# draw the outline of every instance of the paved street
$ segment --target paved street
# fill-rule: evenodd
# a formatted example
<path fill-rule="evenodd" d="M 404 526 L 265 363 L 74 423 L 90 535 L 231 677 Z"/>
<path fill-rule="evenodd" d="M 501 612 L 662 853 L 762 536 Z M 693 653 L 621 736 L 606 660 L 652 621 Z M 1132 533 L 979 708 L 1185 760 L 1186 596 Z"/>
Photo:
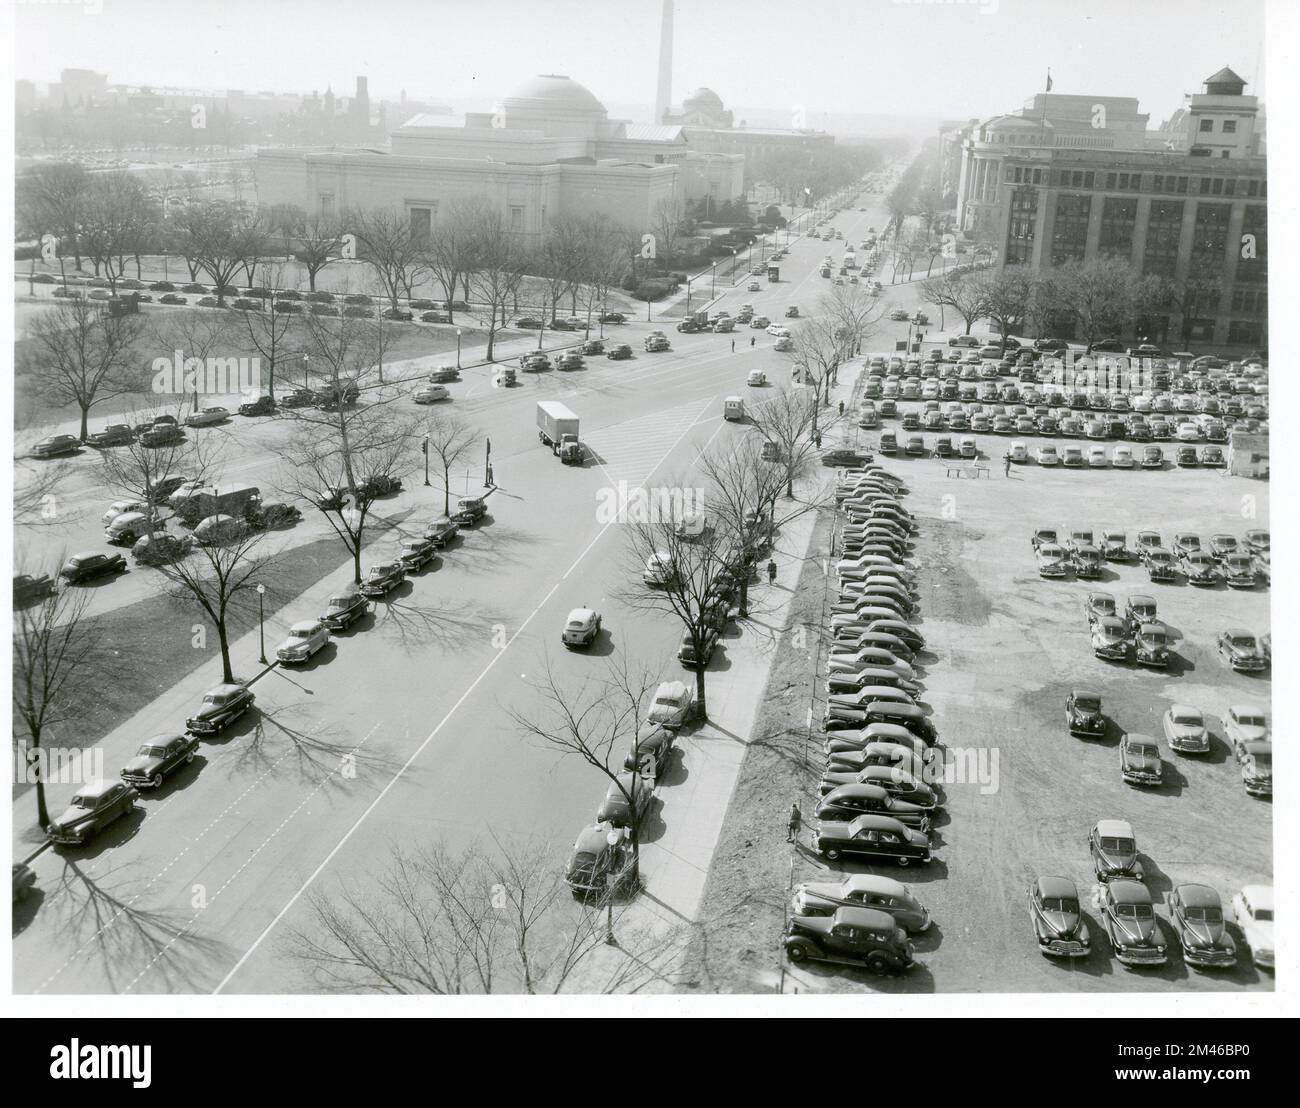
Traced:
<path fill-rule="evenodd" d="M 295 929 L 310 930 L 309 897 L 346 888 L 363 890 L 396 845 L 440 842 L 452 850 L 498 838 L 545 842 L 559 867 L 573 837 L 591 817 L 606 785 L 598 773 L 524 740 L 511 716 L 538 710 L 536 682 L 549 664 L 567 688 L 601 672 L 601 651 L 572 655 L 559 646 L 558 632 L 569 609 L 590 604 L 604 613 L 605 649 L 673 678 L 683 673 L 673 655 L 681 632 L 673 621 L 636 615 L 618 600 L 630 574 L 620 529 L 597 518 L 598 491 L 623 481 L 690 483 L 693 459 L 706 444 L 746 432 L 721 420 L 721 400 L 730 393 L 760 393 L 743 385 L 749 368 L 765 368 L 778 389 L 789 383 L 788 360 L 764 332 L 741 330 L 732 355 L 728 336 L 676 334 L 670 354 L 640 352 L 644 321 L 606 331 L 639 351 L 631 363 L 591 358 L 585 371 L 523 375 L 515 390 L 492 389 L 488 368 L 471 368 L 453 389 L 453 406 L 491 438 L 496 482 L 488 519 L 377 608 L 375 615 L 296 671 L 273 670 L 255 683 L 259 712 L 203 747 L 200 759 L 142 802 L 142 810 L 66 860 L 48 850 L 35 859 L 38 893 L 20 908 L 15 934 L 15 988 L 40 992 L 297 991 L 314 987 L 306 965 L 287 956 Z M 714 816 L 697 827 L 705 843 L 722 818 L 741 748 L 694 763 L 708 736 L 687 747 L 692 782 L 679 794 L 666 788 L 647 859 L 650 890 L 662 883 L 675 912 L 692 917 L 709 858 L 689 821 L 702 808 Z M 730 631 L 709 670 L 720 720 L 751 720 L 765 674 L 761 629 L 742 625 Z M 814 270 L 825 243 L 797 242 L 784 262 L 782 284 L 720 294 L 719 307 L 748 302 L 777 321 L 791 302 L 807 314 L 828 284 Z M 209 662 L 102 742 L 110 773 L 145 736 L 176 728 L 220 670 Z M 560 399 L 578 413 L 595 459 L 582 469 L 563 467 L 537 444 L 533 413 L 538 399 Z M 272 483 L 277 423 L 238 420 L 224 433 L 232 442 L 226 478 Z M 79 458 L 69 496 L 79 516 L 56 541 L 101 546 L 91 458 Z M 382 503 L 385 518 L 422 521 L 442 508 L 413 474 L 402 496 Z M 266 628 L 268 644 L 277 641 L 287 622 L 318 611 L 333 587 L 351 576 L 346 567 L 311 589 Z M 158 588 L 148 571 L 137 570 L 97 592 L 93 612 L 140 600 Z M 843 213 L 835 222 L 854 241 L 885 217 L 878 211 Z M 245 677 L 256 670 L 256 635 L 235 644 L 236 667 Z M 16 840 L 30 840 L 30 796 L 16 803 Z M 292 543 L 324 533 L 308 514 Z M 188 648 L 191 620 L 177 618 L 177 649 Z M 70 790 L 53 788 L 50 803 L 56 811 Z"/>

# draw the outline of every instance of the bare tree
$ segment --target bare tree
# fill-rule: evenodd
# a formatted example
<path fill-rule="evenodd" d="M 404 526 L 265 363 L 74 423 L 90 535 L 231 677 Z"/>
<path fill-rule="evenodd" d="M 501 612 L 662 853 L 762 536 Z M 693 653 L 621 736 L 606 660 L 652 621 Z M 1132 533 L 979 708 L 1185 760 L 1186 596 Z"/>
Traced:
<path fill-rule="evenodd" d="M 318 212 L 309 214 L 295 204 L 274 212 L 272 225 L 293 241 L 292 255 L 307 271 L 310 291 L 315 291 L 317 275 L 327 266 L 340 259 L 340 231 L 337 219 Z"/>
<path fill-rule="evenodd" d="M 468 280 L 489 311 L 489 321 L 486 360 L 493 361 L 497 330 L 507 321 L 507 309 L 520 285 L 526 261 L 526 252 L 518 237 L 505 228 L 500 211 L 485 208 L 478 215 L 473 230 L 475 269 Z"/>
<path fill-rule="evenodd" d="M 809 471 L 818 453 L 813 438 L 817 420 L 817 402 L 807 390 L 789 390 L 750 410 L 749 418 L 762 440 L 772 443 L 777 456 L 776 462 L 765 463 L 781 475 L 786 498 L 794 498 L 794 483 Z"/>
<path fill-rule="evenodd" d="M 511 716 L 524 736 L 564 756 L 578 759 L 599 772 L 622 797 L 629 813 L 627 827 L 634 861 L 639 864 L 640 826 L 648 805 L 645 799 L 652 786 L 634 781 L 639 771 L 625 769 L 626 756 L 635 751 L 643 703 L 658 681 L 648 670 L 630 668 L 625 658 L 609 661 L 603 677 L 586 680 L 575 692 L 571 684 L 556 674 L 548 657 L 544 664 L 544 678 L 532 684 L 542 699 L 540 711 L 511 711 Z"/>
<path fill-rule="evenodd" d="M 601 915 L 571 904 L 550 851 L 542 844 L 514 845 L 497 842 L 491 853 L 473 848 L 457 855 L 439 844 L 408 850 L 397 849 L 372 887 L 347 889 L 335 896 L 315 895 L 309 899 L 312 928 L 291 933 L 291 955 L 311 965 L 325 990 L 351 993 L 456 995 L 504 993 L 557 994 L 582 973 L 582 988 L 604 994 L 637 992 L 653 979 L 669 977 L 678 963 L 683 943 L 676 928 L 659 932 L 620 921 L 622 955 L 611 965 L 594 955 L 607 948 Z"/>
<path fill-rule="evenodd" d="M 152 334 L 161 349 L 167 342 L 179 339 L 182 348 L 177 352 L 184 360 L 195 359 L 201 368 L 195 375 L 193 393 L 185 386 L 179 400 L 177 415 L 182 417 L 192 398 L 193 410 L 198 410 L 200 396 L 206 379 L 204 370 L 220 349 L 229 349 L 237 335 L 238 321 L 233 317 L 260 313 L 227 313 L 220 311 L 184 311 L 180 313 L 150 316 Z"/>
<path fill-rule="evenodd" d="M 59 499 L 61 491 L 74 470 L 67 459 L 43 459 L 34 462 L 20 454 L 14 458 L 13 520 L 16 526 L 36 526 L 47 525 L 60 520 Z"/>
<path fill-rule="evenodd" d="M 154 447 L 144 446 L 137 437 L 119 446 L 103 450 L 100 454 L 100 468 L 103 485 L 128 499 L 156 505 L 164 500 L 160 490 L 179 479 L 205 481 L 220 469 L 222 463 L 223 445 L 220 439 L 211 435 L 202 435 Z M 136 425 L 142 422 L 151 422 L 156 412 L 132 412 L 123 414 L 124 421 Z"/>
<path fill-rule="evenodd" d="M 124 275 L 126 257 L 135 253 L 140 233 L 139 215 L 147 206 L 147 197 L 138 179 L 125 173 L 108 173 L 94 176 L 86 198 L 79 238 L 82 249 L 91 262 L 96 275 L 102 274 L 109 282 L 110 293 L 115 294 L 117 285 Z"/>
<path fill-rule="evenodd" d="M 983 312 L 997 328 L 1001 347 L 1005 350 L 1006 340 L 1012 330 L 1023 327 L 1031 309 L 1039 282 L 1033 271 L 1025 267 L 1008 267 L 1000 271 L 989 271 L 977 275 L 973 280 L 983 297 Z"/>
<path fill-rule="evenodd" d="M 285 361 L 299 361 L 303 352 L 290 336 L 294 328 L 294 315 L 275 311 L 275 301 L 271 302 L 269 311 L 262 312 L 252 311 L 240 313 L 233 327 L 240 329 L 250 345 L 256 350 L 262 363 L 266 368 L 265 394 L 274 400 L 277 367 Z M 281 287 L 283 266 L 275 266 L 269 270 L 263 266 L 261 281 L 264 286 L 274 288 Z"/>
<path fill-rule="evenodd" d="M 77 405 L 81 415 L 79 437 L 83 443 L 87 440 L 89 413 L 93 407 L 138 387 L 137 374 L 133 365 L 134 344 L 144 328 L 144 319 L 137 315 L 112 316 L 101 311 L 94 302 L 82 299 L 61 302 L 56 310 L 38 315 L 27 327 L 32 342 L 29 356 L 34 377 L 41 382 L 56 402 Z"/>
<path fill-rule="evenodd" d="M 987 307 L 984 289 L 964 272 L 953 270 L 936 278 L 929 278 L 920 283 L 921 301 L 943 308 L 952 308 L 965 323 L 965 334 L 969 334 L 972 327 L 977 320 L 986 314 Z"/>
<path fill-rule="evenodd" d="M 481 198 L 459 198 L 450 204 L 445 218 L 433 227 L 430 239 L 424 250 L 424 262 L 433 277 L 441 286 L 446 302 L 449 322 L 454 322 L 454 305 L 458 285 L 466 282 L 476 267 L 477 225 L 487 207 L 486 201 Z"/>
<path fill-rule="evenodd" d="M 27 738 L 30 768 L 35 776 L 38 822 L 43 832 L 49 823 L 40 755 L 41 743 L 49 729 L 77 715 L 79 690 L 78 681 L 88 676 L 85 663 L 97 644 L 93 626 L 84 619 L 90 594 L 74 588 L 53 588 L 48 595 L 27 607 L 15 607 L 13 618 L 13 705 L 16 733 Z"/>
<path fill-rule="evenodd" d="M 408 220 L 400 212 L 385 209 L 351 211 L 343 220 L 342 227 L 357 238 L 360 248 L 358 257 L 372 268 L 377 283 L 392 308 L 397 309 L 399 299 L 412 297 L 413 290 L 427 275 L 427 242 L 413 233 Z"/>
<path fill-rule="evenodd" d="M 269 242 L 266 227 L 262 217 L 238 205 L 221 201 L 188 204 L 173 220 L 182 252 L 212 280 L 217 289 L 218 305 L 224 307 L 226 292 L 241 269 L 249 271 L 268 250 Z"/>
<path fill-rule="evenodd" d="M 264 576 L 273 559 L 262 550 L 264 535 L 246 525 L 224 542 L 214 541 L 195 544 L 183 557 L 156 565 L 159 573 L 173 585 L 172 593 L 179 599 L 190 601 L 198 605 L 217 633 L 223 672 L 223 683 L 233 683 L 235 679 L 230 656 L 228 621 L 233 605 L 241 594 L 255 587 L 258 578 Z"/>
<path fill-rule="evenodd" d="M 428 416 L 425 425 L 425 436 L 430 457 L 437 459 L 441 471 L 444 496 L 444 514 L 450 514 L 450 479 L 452 469 L 476 447 L 479 440 L 479 432 L 457 414 L 434 411 Z"/>
<path fill-rule="evenodd" d="M 79 238 L 79 228 L 84 216 L 91 186 L 91 175 L 84 166 L 74 163 L 57 163 L 35 168 L 20 175 L 15 181 L 20 221 L 30 228 L 36 237 L 51 233 L 60 239 L 59 254 L 63 258 L 71 250 L 74 256 L 76 269 L 81 270 L 82 254 Z"/>

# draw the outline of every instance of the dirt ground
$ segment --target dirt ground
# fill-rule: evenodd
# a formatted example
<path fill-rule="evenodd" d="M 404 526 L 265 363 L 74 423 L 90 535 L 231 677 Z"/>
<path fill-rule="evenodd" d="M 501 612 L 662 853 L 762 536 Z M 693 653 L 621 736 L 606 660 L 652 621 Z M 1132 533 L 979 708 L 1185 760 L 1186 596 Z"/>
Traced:
<path fill-rule="evenodd" d="M 1272 989 L 1272 979 L 1241 957 L 1236 970 L 1204 973 L 1189 969 L 1179 956 L 1165 901 L 1173 886 L 1190 881 L 1209 883 L 1227 903 L 1244 883 L 1272 883 L 1271 802 L 1246 796 L 1220 722 L 1228 705 L 1246 702 L 1270 708 L 1271 680 L 1232 673 L 1214 653 L 1214 636 L 1231 625 L 1266 632 L 1270 625 L 1268 588 L 1245 592 L 1150 583 L 1139 565 L 1108 566 L 1101 581 L 1044 581 L 1036 573 L 1029 538 L 1034 526 L 1117 528 L 1160 530 L 1169 544 L 1175 531 L 1242 533 L 1267 524 L 1267 484 L 1207 471 L 1074 471 L 1019 467 L 984 480 L 950 478 L 934 459 L 900 459 L 891 465 L 909 481 L 907 505 L 921 526 L 914 551 L 926 653 L 919 657 L 924 706 L 930 708 L 944 748 L 962 754 L 940 797 L 945 804 L 933 830 L 935 861 L 908 869 L 823 863 L 804 845 L 796 851 L 783 842 L 790 797 L 798 794 L 806 818 L 814 807 L 821 755 L 814 737 L 811 771 L 803 763 L 809 704 L 819 717 L 824 665 L 794 654 L 776 661 L 765 695 L 765 732 L 749 750 L 712 867 L 705 903 L 711 906 L 687 976 L 699 990 L 734 992 L 1150 991 Z M 879 979 L 831 965 L 792 968 L 783 963 L 778 940 L 791 884 L 841 871 L 884 873 L 905 881 L 931 911 L 936 925 L 915 940 L 919 965 L 904 978 Z M 1134 971 L 1117 963 L 1101 928 L 1085 837 L 1101 817 L 1131 821 L 1171 957 L 1166 967 Z M 1092 656 L 1081 601 L 1089 589 L 1109 590 L 1120 603 L 1134 591 L 1153 595 L 1173 641 L 1174 657 L 1167 673 L 1102 662 Z M 1160 735 L 1160 716 L 1175 701 L 1202 708 L 1215 739 L 1208 757 L 1174 756 L 1161 741 L 1165 784 L 1144 792 L 1120 780 L 1117 747 L 1121 731 Z M 1095 944 L 1089 959 L 1055 964 L 1038 954 L 1027 915 L 1026 890 L 1033 876 L 1062 874 L 1076 881 Z M 1103 740 L 1072 739 L 1064 727 L 1064 699 L 1079 684 L 1099 691 L 1112 726 Z M 799 619 L 820 627 L 826 587 L 820 561 L 809 561 L 801 586 Z M 830 534 L 830 519 L 821 521 L 812 549 L 825 551 Z M 996 458 L 1005 446 L 990 437 L 980 445 Z"/>

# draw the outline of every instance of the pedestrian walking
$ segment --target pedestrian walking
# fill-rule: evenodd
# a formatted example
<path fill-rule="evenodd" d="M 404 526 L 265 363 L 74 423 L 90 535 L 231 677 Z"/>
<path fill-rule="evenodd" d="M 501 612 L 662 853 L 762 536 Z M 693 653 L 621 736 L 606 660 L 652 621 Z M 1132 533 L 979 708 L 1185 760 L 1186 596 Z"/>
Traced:
<path fill-rule="evenodd" d="M 1009 477 L 1012 459 L 1010 452 L 1004 453 L 1005 471 L 1005 476 Z"/>
<path fill-rule="evenodd" d="M 755 347 L 756 343 L 756 336 L 751 336 L 751 348 Z"/>
<path fill-rule="evenodd" d="M 731 352 L 734 353 L 735 351 L 735 341 L 733 338 L 731 341 Z"/>
<path fill-rule="evenodd" d="M 769 559 L 767 566 L 767 572 L 769 583 L 769 585 L 774 585 L 777 573 L 777 567 L 774 559 Z"/>
<path fill-rule="evenodd" d="M 842 398 L 838 403 L 838 411 L 840 416 L 843 416 L 844 410 L 844 402 Z"/>
<path fill-rule="evenodd" d="M 796 800 L 792 805 L 787 828 L 787 842 L 796 842 L 800 831 L 802 820 L 800 808 Z"/>

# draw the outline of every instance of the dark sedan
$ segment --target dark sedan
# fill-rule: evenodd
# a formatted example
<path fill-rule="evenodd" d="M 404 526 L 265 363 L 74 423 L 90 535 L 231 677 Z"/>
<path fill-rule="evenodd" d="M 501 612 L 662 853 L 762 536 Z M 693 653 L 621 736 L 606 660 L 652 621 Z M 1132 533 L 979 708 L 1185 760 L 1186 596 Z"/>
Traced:
<path fill-rule="evenodd" d="M 197 714 L 186 719 L 186 727 L 189 732 L 200 736 L 217 734 L 245 713 L 255 702 L 255 695 L 242 684 L 221 684 L 205 694 Z"/>
<path fill-rule="evenodd" d="M 891 860 L 902 866 L 916 862 L 924 864 L 931 860 L 928 834 L 910 829 L 892 817 L 876 815 L 863 815 L 849 822 L 827 821 L 818 824 L 814 839 L 816 850 L 827 860 L 834 861 L 843 856 Z"/>
<path fill-rule="evenodd" d="M 122 779 L 133 786 L 159 788 L 162 784 L 165 776 L 180 766 L 192 762 L 199 745 L 199 739 L 192 734 L 159 736 L 141 745 L 120 772 Z"/>
<path fill-rule="evenodd" d="M 1067 877 L 1048 876 L 1039 878 L 1030 885 L 1028 894 L 1030 914 L 1040 952 L 1046 956 L 1071 958 L 1088 956 L 1091 948 L 1089 931 L 1081 916 L 1079 897 L 1074 882 Z"/>
<path fill-rule="evenodd" d="M 126 559 L 120 554 L 109 554 L 94 552 L 87 552 L 72 556 L 59 571 L 59 575 L 69 584 L 78 584 L 102 576 L 114 575 L 127 571 Z"/>

